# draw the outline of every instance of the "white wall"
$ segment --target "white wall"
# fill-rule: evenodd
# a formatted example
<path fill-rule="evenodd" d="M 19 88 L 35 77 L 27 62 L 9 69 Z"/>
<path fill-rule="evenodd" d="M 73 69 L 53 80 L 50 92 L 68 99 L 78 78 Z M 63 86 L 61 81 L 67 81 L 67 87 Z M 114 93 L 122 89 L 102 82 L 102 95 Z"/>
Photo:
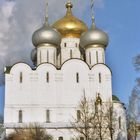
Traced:
<path fill-rule="evenodd" d="M 5 100 L 5 123 L 18 122 L 18 112 L 20 109 L 23 110 L 23 122 L 29 122 L 33 121 L 45 122 L 45 110 L 51 110 L 51 122 L 63 121 L 68 122 L 72 116 L 76 116 L 76 108 L 82 96 L 86 93 L 87 97 L 94 98 L 96 97 L 97 93 L 100 93 L 103 100 L 105 101 L 112 98 L 111 78 L 111 74 L 109 69 L 105 65 L 101 64 L 96 65 L 90 70 L 87 64 L 81 60 L 72 59 L 63 64 L 62 69 L 58 70 L 51 64 L 41 64 L 36 70 L 32 70 L 29 66 L 23 63 L 19 63 L 13 66 L 10 72 L 10 74 L 6 74 Z M 100 84 L 98 81 L 98 73 L 100 72 L 102 76 L 102 81 Z M 23 79 L 22 83 L 19 82 L 19 76 L 22 71 Z M 47 71 L 49 74 L 49 83 L 46 82 L 46 75 Z M 77 72 L 79 75 L 79 83 L 76 82 L 76 77 Z"/>
<path fill-rule="evenodd" d="M 60 56 L 61 54 L 60 60 L 62 65 L 66 60 L 67 60 L 71 58 L 81 58 L 81 54 L 79 48 L 79 43 L 80 39 L 78 38 L 63 38 L 61 44 L 61 52 Z"/>
<path fill-rule="evenodd" d="M 27 64 L 21 63 L 15 64 L 12 68 L 9 74 L 5 74 L 5 99 L 4 122 L 6 127 L 10 126 L 12 127 L 18 125 L 22 125 L 18 123 L 18 114 L 19 110 L 23 110 L 23 123 L 34 122 L 38 122 L 46 124 L 46 110 L 50 110 L 50 125 L 62 126 L 63 122 L 65 127 L 77 116 L 76 111 L 78 108 L 79 103 L 85 92 L 87 98 L 95 98 L 99 92 L 103 102 L 112 101 L 112 77 L 110 69 L 104 64 L 96 64 L 90 69 L 88 65 L 84 61 L 77 59 L 72 59 L 65 62 L 60 69 L 56 69 L 54 65 L 46 63 L 39 65 L 36 70 L 32 70 Z M 118 110 L 117 114 L 124 115 L 124 111 L 119 104 L 115 104 L 115 108 Z M 46 82 L 46 73 L 49 73 L 49 82 Z M 20 75 L 21 71 L 23 75 L 22 79 L 22 83 L 20 83 Z M 69 130 L 65 130 L 61 132 L 65 134 L 69 133 Z M 76 78 L 77 72 L 79 75 L 79 83 Z M 57 134 L 56 137 L 61 134 L 59 132 L 58 135 L 54 129 L 52 131 Z M 99 72 L 101 76 L 101 80 L 99 83 Z M 124 118 L 122 117 L 124 124 L 126 123 Z M 7 128 L 7 132 L 11 132 Z M 123 128 L 124 130 L 127 128 Z"/>
<path fill-rule="evenodd" d="M 114 126 L 115 130 L 116 130 L 114 134 L 114 138 L 117 139 L 117 138 L 121 140 L 127 140 L 127 135 L 126 120 L 126 113 L 124 107 L 125 106 L 121 103 L 117 101 L 113 103 L 114 113 Z M 121 128 L 119 128 L 119 117 L 121 117 Z"/>

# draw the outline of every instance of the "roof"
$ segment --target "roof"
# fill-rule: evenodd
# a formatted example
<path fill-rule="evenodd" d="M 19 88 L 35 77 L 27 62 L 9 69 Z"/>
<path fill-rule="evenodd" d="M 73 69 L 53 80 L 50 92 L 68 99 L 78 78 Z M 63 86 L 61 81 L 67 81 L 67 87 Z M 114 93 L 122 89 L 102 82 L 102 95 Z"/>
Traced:
<path fill-rule="evenodd" d="M 116 95 L 112 95 L 112 99 L 113 101 L 117 101 L 120 102 L 120 100 Z"/>

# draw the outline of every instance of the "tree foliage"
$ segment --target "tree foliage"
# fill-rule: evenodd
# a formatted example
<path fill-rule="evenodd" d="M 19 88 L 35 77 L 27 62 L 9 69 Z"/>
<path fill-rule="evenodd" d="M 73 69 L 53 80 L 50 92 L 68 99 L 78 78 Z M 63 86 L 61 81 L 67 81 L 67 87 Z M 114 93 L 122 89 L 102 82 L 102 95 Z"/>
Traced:
<path fill-rule="evenodd" d="M 136 56 L 133 61 L 135 69 L 137 70 L 135 71 L 140 71 L 140 54 Z"/>
<path fill-rule="evenodd" d="M 98 96 L 96 99 L 96 101 L 92 100 L 88 100 L 85 96 L 81 99 L 79 106 L 80 114 L 80 119 L 75 119 L 75 123 L 72 123 L 74 130 L 75 131 L 86 140 L 105 140 L 103 139 L 113 140 L 113 132 L 114 134 L 113 127 L 113 122 L 112 124 L 113 118 L 113 107 L 111 103 L 103 103 L 102 100 L 99 95 Z"/>
<path fill-rule="evenodd" d="M 139 76 L 136 80 L 136 84 L 133 89 L 130 97 L 129 98 L 129 102 L 127 110 L 127 123 L 128 135 L 128 139 L 132 140 L 136 140 L 138 131 L 138 125 L 140 122 L 140 79 Z M 137 55 L 134 59 L 134 66 L 136 71 L 140 71 L 140 55 Z"/>
<path fill-rule="evenodd" d="M 137 84 L 132 91 L 131 95 L 129 99 L 129 103 L 127 111 L 127 120 L 128 134 L 128 138 L 131 140 L 136 140 L 138 129 L 137 130 L 138 125 L 140 122 L 140 87 L 139 83 L 140 84 L 138 80 L 137 83 Z"/>
<path fill-rule="evenodd" d="M 19 129 L 16 128 L 13 133 L 12 133 L 5 139 L 8 140 L 51 140 L 53 139 L 52 136 L 47 133 L 45 129 L 40 127 L 38 124 L 33 124 L 35 125 L 30 125 L 30 126 L 25 128 Z"/>

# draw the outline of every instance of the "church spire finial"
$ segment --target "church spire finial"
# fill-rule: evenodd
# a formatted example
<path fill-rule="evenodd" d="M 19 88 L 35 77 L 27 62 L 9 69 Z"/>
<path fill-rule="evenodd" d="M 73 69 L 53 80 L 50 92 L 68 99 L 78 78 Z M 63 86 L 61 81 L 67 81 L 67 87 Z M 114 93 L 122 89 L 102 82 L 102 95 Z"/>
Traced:
<path fill-rule="evenodd" d="M 46 0 L 46 7 L 45 20 L 45 24 L 48 25 L 48 0 Z"/>

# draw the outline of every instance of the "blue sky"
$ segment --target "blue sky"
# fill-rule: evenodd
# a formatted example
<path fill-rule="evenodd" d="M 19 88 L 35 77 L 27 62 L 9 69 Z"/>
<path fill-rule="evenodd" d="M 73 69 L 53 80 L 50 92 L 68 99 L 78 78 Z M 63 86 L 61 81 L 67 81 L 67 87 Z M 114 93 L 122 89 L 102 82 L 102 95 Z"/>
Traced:
<path fill-rule="evenodd" d="M 100 4 L 96 6 L 94 11 L 95 15 L 96 26 L 104 30 L 109 34 L 110 40 L 109 46 L 107 47 L 106 54 L 106 64 L 112 69 L 113 77 L 113 93 L 118 96 L 121 100 L 123 102 L 127 104 L 128 103 L 128 99 L 135 84 L 135 80 L 139 75 L 140 77 L 140 73 L 136 72 L 135 71 L 133 65 L 133 59 L 136 55 L 140 54 L 140 14 L 139 16 L 140 10 L 140 0 L 97 0 L 101 2 Z M 90 26 L 91 22 L 90 20 L 89 7 L 85 10 L 85 15 L 76 14 L 81 18 Z M 4 97 L 4 86 L 0 86 L 0 115 L 3 111 Z M 77 8 L 78 12 L 76 13 L 80 13 L 80 8 Z M 2 1 L 4 0 L 0 0 L 0 5 Z"/>

